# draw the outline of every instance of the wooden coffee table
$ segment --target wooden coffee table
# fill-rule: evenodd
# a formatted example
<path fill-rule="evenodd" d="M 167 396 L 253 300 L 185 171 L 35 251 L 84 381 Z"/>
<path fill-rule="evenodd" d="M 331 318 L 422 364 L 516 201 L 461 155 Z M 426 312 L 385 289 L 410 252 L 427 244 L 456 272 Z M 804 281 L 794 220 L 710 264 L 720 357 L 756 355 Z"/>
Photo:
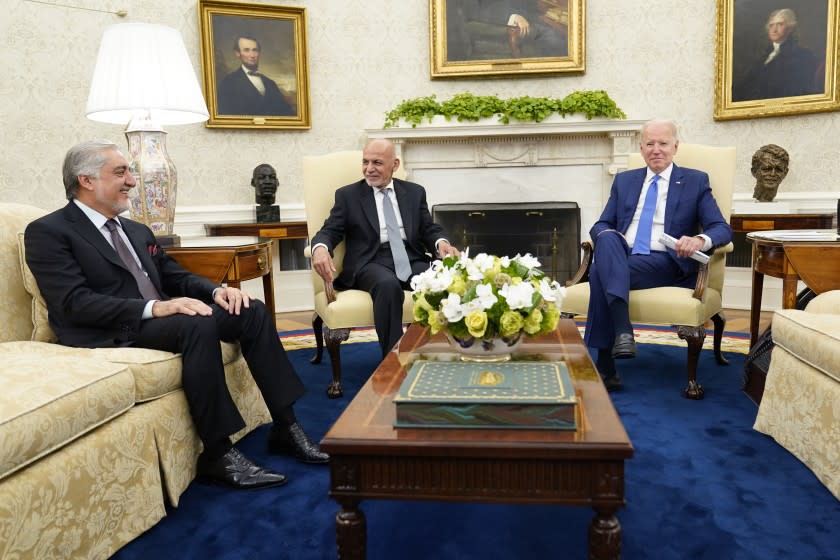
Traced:
<path fill-rule="evenodd" d="M 624 504 L 624 462 L 633 456 L 633 447 L 573 322 L 564 318 L 554 333 L 525 341 L 518 352 L 529 359 L 565 360 L 579 396 L 577 431 L 541 430 L 394 429 L 394 397 L 414 359 L 456 359 L 443 336 L 429 338 L 422 327 L 411 325 L 396 350 L 386 357 L 321 442 L 322 449 L 330 454 L 330 496 L 341 505 L 336 517 L 338 555 L 341 559 L 366 557 L 366 521 L 358 503 L 364 499 L 396 499 L 577 505 L 592 507 L 596 512 L 589 528 L 589 558 L 620 558 L 621 528 L 615 514 Z"/>

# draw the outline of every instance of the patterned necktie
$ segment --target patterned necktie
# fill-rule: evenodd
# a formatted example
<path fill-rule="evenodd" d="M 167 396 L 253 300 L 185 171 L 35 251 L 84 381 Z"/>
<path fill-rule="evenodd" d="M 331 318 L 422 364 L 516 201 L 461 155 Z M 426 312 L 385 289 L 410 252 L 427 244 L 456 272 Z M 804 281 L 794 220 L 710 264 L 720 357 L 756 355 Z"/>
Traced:
<path fill-rule="evenodd" d="M 653 219 L 657 204 L 659 175 L 655 175 L 652 179 L 647 192 L 639 221 L 633 248 L 631 254 L 641 254 L 645 255 L 650 254 L 650 243 L 652 232 Z"/>
<path fill-rule="evenodd" d="M 380 189 L 383 196 L 382 205 L 388 237 L 388 241 L 390 246 L 397 276 L 401 281 L 407 281 L 411 275 L 412 271 L 407 253 L 399 231 L 396 215 L 386 189 Z"/>
<path fill-rule="evenodd" d="M 109 219 L 105 224 L 111 235 L 113 246 L 119 256 L 127 268 L 134 277 L 141 295 L 148 300 L 154 299 L 156 300 L 161 299 L 160 295 L 148 277 L 138 265 L 135 259 L 119 234 L 117 222 L 113 219 Z"/>

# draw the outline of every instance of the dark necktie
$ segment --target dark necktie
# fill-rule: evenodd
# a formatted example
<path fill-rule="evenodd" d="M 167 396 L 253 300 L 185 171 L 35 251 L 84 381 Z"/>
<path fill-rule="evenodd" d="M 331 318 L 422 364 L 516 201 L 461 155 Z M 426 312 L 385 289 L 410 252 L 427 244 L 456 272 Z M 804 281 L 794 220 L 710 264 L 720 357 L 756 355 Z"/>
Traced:
<path fill-rule="evenodd" d="M 111 235 L 113 246 L 119 256 L 125 265 L 134 277 L 138 286 L 141 295 L 146 299 L 161 299 L 160 295 L 148 277 L 138 265 L 135 259 L 119 234 L 117 222 L 113 219 L 109 219 L 105 224 Z"/>
<path fill-rule="evenodd" d="M 382 189 L 381 192 L 383 196 L 382 207 L 388 236 L 388 240 L 391 250 L 397 276 L 401 281 L 405 281 L 411 276 L 412 270 L 406 250 L 400 234 L 396 215 L 386 189 Z"/>
<path fill-rule="evenodd" d="M 635 238 L 632 254 L 650 254 L 650 245 L 653 219 L 657 204 L 659 175 L 655 175 L 652 179 L 646 195 Z"/>

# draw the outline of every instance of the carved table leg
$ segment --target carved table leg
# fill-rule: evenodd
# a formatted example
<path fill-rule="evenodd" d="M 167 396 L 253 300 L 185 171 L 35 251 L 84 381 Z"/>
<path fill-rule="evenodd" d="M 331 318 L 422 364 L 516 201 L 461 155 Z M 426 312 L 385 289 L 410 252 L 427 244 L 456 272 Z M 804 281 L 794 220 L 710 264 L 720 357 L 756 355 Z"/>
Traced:
<path fill-rule="evenodd" d="M 366 557 L 366 522 L 364 514 L 359 508 L 357 500 L 343 500 L 339 511 L 336 516 L 336 531 L 337 557 L 342 560 L 346 559 L 361 560 Z"/>
<path fill-rule="evenodd" d="M 621 551 L 621 526 L 615 514 L 617 508 L 611 508 L 595 507 L 596 514 L 593 518 L 589 528 L 589 560 L 619 559 Z"/>
<path fill-rule="evenodd" d="M 318 314 L 313 314 L 312 324 L 314 337 L 316 345 L 316 352 L 310 360 L 310 363 L 315 364 L 320 364 L 322 359 L 324 346 L 322 329 L 323 325 L 323 320 Z"/>
<path fill-rule="evenodd" d="M 721 348 L 723 335 L 726 322 L 726 318 L 722 310 L 711 317 L 714 327 L 714 341 L 713 345 L 716 362 L 720 365 L 728 365 L 729 362 L 723 354 Z"/>

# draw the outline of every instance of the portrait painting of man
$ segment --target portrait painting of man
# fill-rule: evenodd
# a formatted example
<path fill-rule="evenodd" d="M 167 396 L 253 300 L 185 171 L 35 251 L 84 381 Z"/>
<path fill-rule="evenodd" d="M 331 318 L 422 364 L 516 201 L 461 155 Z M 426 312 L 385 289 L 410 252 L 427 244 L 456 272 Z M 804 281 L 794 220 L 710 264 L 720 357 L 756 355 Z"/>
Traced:
<path fill-rule="evenodd" d="M 796 0 L 782 4 L 772 1 L 736 2 L 734 6 L 734 19 L 732 73 L 732 102 L 783 98 L 819 94 L 825 91 L 826 55 L 828 4 L 825 0 Z"/>
<path fill-rule="evenodd" d="M 431 74 L 433 78 L 538 74 L 585 71 L 585 0 L 430 0 Z"/>
<path fill-rule="evenodd" d="M 219 115 L 289 116 L 295 113 L 297 83 L 295 74 L 294 37 L 292 21 L 268 21 L 258 18 L 216 16 L 213 20 L 213 34 L 216 40 L 214 56 L 217 83 L 216 98 Z"/>
<path fill-rule="evenodd" d="M 568 55 L 568 0 L 448 0 L 446 4 L 447 22 L 447 51 L 449 60 L 474 60 L 535 58 L 548 57 L 563 57 Z"/>
<path fill-rule="evenodd" d="M 199 0 L 202 58 L 206 101 L 211 114 L 206 126 L 232 128 L 309 128 L 310 124 L 305 32 L 305 8 L 249 4 L 219 0 Z"/>

